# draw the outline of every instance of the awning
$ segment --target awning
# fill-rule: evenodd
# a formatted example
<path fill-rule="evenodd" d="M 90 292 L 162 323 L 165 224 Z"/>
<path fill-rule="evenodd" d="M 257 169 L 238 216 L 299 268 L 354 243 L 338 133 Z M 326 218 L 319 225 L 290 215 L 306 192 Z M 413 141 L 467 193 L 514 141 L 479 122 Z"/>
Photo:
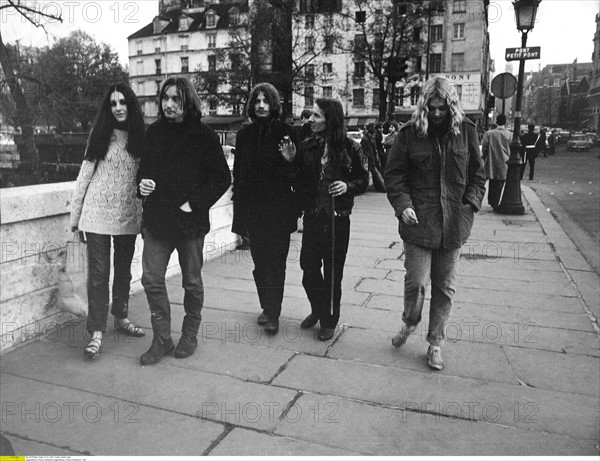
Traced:
<path fill-rule="evenodd" d="M 346 117 L 346 126 L 349 127 L 356 127 L 361 128 L 369 124 L 370 123 L 377 123 L 377 118 L 373 117 Z"/>

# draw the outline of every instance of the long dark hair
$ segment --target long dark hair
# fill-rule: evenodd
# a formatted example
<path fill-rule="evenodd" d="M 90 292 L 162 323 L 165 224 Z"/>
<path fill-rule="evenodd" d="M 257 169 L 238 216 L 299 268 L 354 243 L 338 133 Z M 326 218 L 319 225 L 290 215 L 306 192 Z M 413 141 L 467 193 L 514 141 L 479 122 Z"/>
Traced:
<path fill-rule="evenodd" d="M 256 120 L 255 106 L 259 93 L 263 92 L 265 98 L 269 105 L 271 119 L 277 119 L 281 116 L 282 110 L 278 91 L 272 84 L 265 82 L 256 85 L 251 91 L 246 107 L 246 115 L 253 120 Z"/>
<path fill-rule="evenodd" d="M 84 158 L 90 161 L 96 161 L 103 160 L 106 156 L 115 120 L 111 110 L 110 97 L 115 92 L 120 92 L 125 98 L 127 109 L 127 122 L 128 138 L 126 147 L 128 152 L 136 158 L 140 158 L 145 128 L 142 112 L 137 98 L 134 92 L 128 84 L 124 83 L 118 83 L 110 86 L 104 96 L 99 110 L 93 123 L 89 137 Z"/>
<path fill-rule="evenodd" d="M 181 98 L 184 120 L 191 116 L 195 118 L 199 121 L 201 118 L 201 103 L 196 91 L 190 81 L 184 77 L 170 77 L 162 85 L 159 97 L 159 102 L 158 115 L 161 120 L 166 120 L 162 106 L 162 101 L 165 94 L 169 87 L 174 86 Z"/>
<path fill-rule="evenodd" d="M 334 161 L 339 161 L 344 150 L 346 139 L 346 129 L 344 123 L 344 117 L 343 108 L 339 100 L 327 98 L 318 98 L 315 102 L 318 107 L 323 111 L 326 123 L 325 138 L 328 145 Z"/>

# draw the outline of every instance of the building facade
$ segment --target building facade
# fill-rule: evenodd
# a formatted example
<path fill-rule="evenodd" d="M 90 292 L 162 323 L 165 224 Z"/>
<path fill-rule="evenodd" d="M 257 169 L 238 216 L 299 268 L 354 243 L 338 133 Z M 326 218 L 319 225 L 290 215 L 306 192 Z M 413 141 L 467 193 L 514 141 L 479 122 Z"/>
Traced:
<path fill-rule="evenodd" d="M 404 2 L 389 0 L 294 0 L 291 39 L 293 89 L 291 103 L 293 115 L 298 118 L 303 109 L 312 107 L 317 97 L 334 97 L 343 102 L 349 128 L 356 128 L 383 118 L 407 120 L 414 109 L 423 83 L 430 76 L 443 75 L 455 82 L 466 113 L 474 119 L 483 122 L 492 66 L 490 59 L 487 8 L 490 0 L 447 0 Z M 155 119 L 158 111 L 157 93 L 166 77 L 183 74 L 193 80 L 198 72 L 218 68 L 229 52 L 235 52 L 235 42 L 251 41 L 247 20 L 255 0 L 204 1 L 192 0 L 160 0 L 158 14 L 154 21 L 129 37 L 129 59 L 130 79 L 138 95 L 148 122 Z M 387 77 L 377 78 L 384 73 L 389 54 L 369 61 L 365 49 L 370 40 L 373 46 L 393 44 L 397 48 L 392 53 L 406 57 L 407 63 L 406 75 L 391 86 Z M 242 104 L 232 105 L 200 91 L 204 113 L 217 116 L 241 114 Z M 225 81 L 214 81 L 220 93 L 233 92 L 233 85 Z M 391 25 L 388 31 L 376 28 L 383 22 Z M 237 43 L 241 48 L 254 46 L 249 43 Z M 241 58 L 250 61 L 249 55 L 241 53 Z M 271 28 L 272 24 L 263 24 L 264 28 Z M 255 68 L 257 63 L 246 63 Z"/>
<path fill-rule="evenodd" d="M 600 12 L 595 15 L 596 29 L 593 40 L 594 44 L 594 49 L 592 57 L 592 70 L 591 87 L 586 98 L 588 102 L 587 117 L 587 128 L 597 133 L 600 133 Z"/>

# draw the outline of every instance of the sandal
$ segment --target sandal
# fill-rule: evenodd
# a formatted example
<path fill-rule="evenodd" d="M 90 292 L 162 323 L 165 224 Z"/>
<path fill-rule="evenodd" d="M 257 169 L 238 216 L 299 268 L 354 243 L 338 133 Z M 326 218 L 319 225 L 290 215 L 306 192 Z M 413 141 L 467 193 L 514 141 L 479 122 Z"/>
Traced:
<path fill-rule="evenodd" d="M 141 337 L 145 336 L 144 329 L 134 324 L 127 319 L 121 319 L 115 318 L 115 329 L 122 331 L 127 335 L 137 337 Z M 120 319 L 123 322 L 119 322 Z"/>
<path fill-rule="evenodd" d="M 101 347 L 102 343 L 102 339 L 97 337 L 94 337 L 89 343 L 84 350 L 84 354 L 89 358 L 91 359 L 95 359 L 99 354 Z"/>

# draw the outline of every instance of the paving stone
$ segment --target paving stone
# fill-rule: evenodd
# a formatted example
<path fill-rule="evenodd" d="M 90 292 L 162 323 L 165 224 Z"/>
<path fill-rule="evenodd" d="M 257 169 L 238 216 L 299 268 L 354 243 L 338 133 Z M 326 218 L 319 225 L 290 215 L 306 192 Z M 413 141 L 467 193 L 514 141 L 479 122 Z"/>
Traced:
<path fill-rule="evenodd" d="M 262 457 L 269 456 L 356 456 L 361 454 L 357 452 L 352 452 L 338 448 L 333 448 L 287 437 L 271 435 L 238 428 L 234 428 L 209 454 L 211 456 L 258 456 Z"/>
<path fill-rule="evenodd" d="M 47 457 L 54 456 L 58 457 L 63 456 L 75 457 L 81 454 L 45 443 L 41 443 L 11 435 L 5 437 L 11 442 L 15 454 L 18 456 L 27 453 L 28 456 L 42 456 Z M 64 409 L 68 411 L 68 407 Z"/>
<path fill-rule="evenodd" d="M 429 368 L 426 362 L 426 352 L 429 345 L 423 336 L 419 335 L 411 336 L 407 342 L 401 348 L 396 349 L 391 346 L 391 338 L 396 334 L 377 330 L 363 330 L 356 328 L 348 328 L 327 353 L 328 357 L 349 361 L 356 361 L 424 372 L 428 372 Z M 463 341 L 459 341 L 452 343 L 447 343 L 442 350 L 446 366 L 440 373 L 442 374 L 515 384 L 519 383 L 501 347 L 496 345 Z"/>
<path fill-rule="evenodd" d="M 518 430 L 493 423 L 464 421 L 388 408 L 326 396 L 306 394 L 296 401 L 293 408 L 277 427 L 275 433 L 325 445 L 334 446 L 368 455 L 385 456 L 492 456 L 507 456 L 514 455 L 525 456 L 596 455 L 597 451 L 593 441 L 576 439 L 569 437 L 530 430 Z M 346 421 L 359 421 L 355 424 L 347 424 Z"/>
<path fill-rule="evenodd" d="M 273 429 L 267 411 L 263 412 L 257 420 L 256 410 L 272 409 L 281 411 L 292 399 L 296 392 L 288 390 L 180 367 L 176 362 L 183 362 L 171 356 L 163 358 L 159 364 L 143 367 L 139 366 L 139 359 L 120 356 L 109 353 L 87 364 L 93 371 L 93 380 L 89 373 L 81 374 L 81 364 L 84 360 L 82 350 L 62 347 L 58 342 L 44 348 L 39 347 L 35 356 L 30 359 L 27 364 L 23 364 L 16 353 L 8 354 L 2 359 L 3 372 L 52 384 L 137 403 L 163 410 L 223 423 L 228 423 L 263 430 Z M 138 379 L 132 384 L 130 377 L 133 366 Z"/>
<path fill-rule="evenodd" d="M 275 380 L 273 384 L 325 395 L 353 399 L 401 408 L 409 408 L 416 405 L 420 410 L 426 404 L 430 411 L 441 409 L 442 414 L 450 415 L 450 409 L 460 408 L 462 414 L 471 408 L 477 421 L 494 420 L 499 424 L 533 431 L 564 435 L 580 439 L 595 440 L 600 430 L 600 422 L 597 417 L 599 398 L 525 387 L 503 383 L 493 383 L 482 380 L 450 376 L 431 371 L 424 373 L 389 367 L 317 357 L 297 356 Z M 319 374 L 315 376 L 314 370 L 319 370 Z"/>
<path fill-rule="evenodd" d="M 521 380 L 533 387 L 587 395 L 597 397 L 600 393 L 600 360 L 596 357 L 584 357 L 568 354 L 517 348 L 506 347 L 505 351 L 512 367 Z"/>
<path fill-rule="evenodd" d="M 3 394 L 3 431 L 43 444 L 51 445 L 73 453 L 112 456 L 169 456 L 195 453 L 201 455 L 223 431 L 223 425 L 201 420 L 196 417 L 143 404 L 136 400 L 122 399 L 110 394 L 100 395 L 94 392 L 86 392 L 73 388 L 73 382 L 66 383 L 67 387 L 1 373 L 3 386 L 11 391 Z M 87 375 L 82 378 L 91 381 L 102 381 L 107 378 L 100 375 Z M 177 428 L 177 437 L 165 436 L 165 427 Z M 127 387 L 134 387 L 131 382 Z"/>

